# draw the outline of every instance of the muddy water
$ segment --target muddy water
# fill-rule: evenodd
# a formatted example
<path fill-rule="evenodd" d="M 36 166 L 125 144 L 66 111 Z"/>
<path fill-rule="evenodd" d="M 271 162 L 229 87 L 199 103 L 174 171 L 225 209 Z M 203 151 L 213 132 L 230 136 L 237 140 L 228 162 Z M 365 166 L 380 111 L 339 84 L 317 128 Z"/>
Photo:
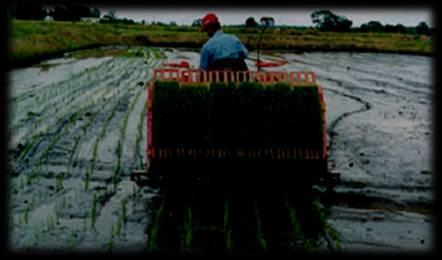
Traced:
<path fill-rule="evenodd" d="M 330 164 L 331 170 L 341 174 L 342 183 L 336 187 L 336 193 L 332 199 L 332 215 L 329 221 L 341 233 L 344 251 L 411 250 L 428 251 L 432 249 L 433 243 L 432 225 L 433 221 L 432 212 L 433 191 L 432 150 L 432 59 L 427 57 L 387 54 L 312 53 L 300 55 L 290 54 L 282 54 L 290 63 L 283 69 L 292 70 L 304 69 L 315 71 L 319 83 L 324 87 L 327 106 Z"/>
<path fill-rule="evenodd" d="M 138 185 L 130 179 L 131 171 L 140 167 L 145 161 L 146 134 L 145 121 L 146 83 L 149 79 L 151 70 L 162 63 L 157 49 L 146 49 L 144 58 L 111 57 L 81 60 L 65 59 L 48 61 L 42 66 L 12 71 L 9 77 L 11 94 L 10 143 L 10 247 L 15 250 L 31 250 L 48 249 L 52 251 L 79 250 L 144 252 L 147 246 L 146 225 L 152 217 L 151 205 L 159 193 L 156 189 Z M 317 80 L 325 89 L 331 170 L 340 173 L 342 181 L 328 199 L 331 204 L 331 215 L 327 221 L 341 234 L 343 252 L 386 250 L 430 250 L 433 244 L 432 189 L 432 101 L 432 59 L 427 57 L 389 54 L 313 53 L 298 54 L 276 53 L 263 59 L 284 58 L 290 62 L 280 70 L 311 70 L 317 72 Z M 196 51 L 163 50 L 169 61 L 186 59 L 194 67 L 198 67 L 199 55 Z M 249 68 L 253 68 L 252 62 L 248 60 Z"/>

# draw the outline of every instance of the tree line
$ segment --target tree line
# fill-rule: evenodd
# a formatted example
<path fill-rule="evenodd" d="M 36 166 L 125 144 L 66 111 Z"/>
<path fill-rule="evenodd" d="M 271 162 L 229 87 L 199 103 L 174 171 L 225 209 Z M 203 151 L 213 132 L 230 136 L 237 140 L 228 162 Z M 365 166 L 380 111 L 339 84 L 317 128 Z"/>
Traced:
<path fill-rule="evenodd" d="M 10 5 L 7 8 L 7 17 L 10 19 L 35 20 L 42 20 L 49 15 L 53 20 L 60 21 L 80 21 L 82 17 L 91 17 L 100 18 L 100 23 L 112 23 L 135 24 L 133 20 L 125 18 L 119 19 L 116 15 L 115 11 L 110 11 L 102 17 L 99 8 L 92 8 L 79 4 L 58 5 L 51 7 L 44 7 L 38 4 L 32 3 L 20 3 L 22 4 Z M 329 10 L 319 10 L 314 12 L 310 16 L 315 28 L 320 31 L 329 32 L 361 32 L 384 33 L 400 33 L 409 34 L 432 35 L 436 29 L 430 27 L 424 22 L 419 22 L 416 26 L 408 27 L 401 24 L 392 25 L 390 24 L 383 24 L 378 21 L 370 21 L 361 25 L 360 27 L 352 27 L 353 22 L 344 16 L 337 15 Z M 261 26 L 253 17 L 248 17 L 242 26 L 250 28 Z M 260 22 L 263 23 L 263 18 L 267 21 L 271 21 L 274 26 L 276 21 L 271 17 L 262 17 Z M 151 24 L 170 26 L 177 26 L 173 21 L 168 24 L 157 22 Z M 197 19 L 190 25 L 196 27 L 201 26 L 201 20 Z M 145 24 L 144 19 L 141 24 Z"/>
<path fill-rule="evenodd" d="M 380 21 L 370 21 L 361 25 L 360 27 L 352 27 L 353 23 L 354 22 L 344 16 L 340 16 L 328 10 L 319 10 L 314 12 L 310 16 L 315 28 L 320 31 L 329 32 L 361 32 L 384 33 L 398 33 L 411 34 L 432 35 L 435 29 L 430 27 L 423 21 L 412 27 L 407 27 L 399 23 L 395 25 L 387 24 L 383 25 Z M 248 17 L 244 24 L 247 27 L 258 27 L 259 25 L 253 17 Z"/>
<path fill-rule="evenodd" d="M 61 21 L 81 21 L 82 18 L 97 18 L 100 23 L 111 23 L 134 24 L 136 23 L 131 19 L 125 18 L 119 19 L 117 16 L 115 11 L 112 10 L 103 16 L 98 8 L 92 8 L 82 4 L 63 4 L 47 7 L 35 3 L 25 2 L 7 6 L 6 13 L 8 19 L 29 20 L 43 20 L 50 16 L 50 20 Z"/>
<path fill-rule="evenodd" d="M 49 16 L 54 20 L 59 21 L 80 21 L 82 17 L 91 17 L 100 18 L 101 14 L 100 10 L 97 8 L 91 8 L 87 6 L 79 4 L 75 4 L 57 5 L 50 7 L 45 7 L 39 4 L 34 3 L 30 2 L 25 2 L 7 6 L 7 16 L 9 19 L 30 20 L 42 20 Z"/>

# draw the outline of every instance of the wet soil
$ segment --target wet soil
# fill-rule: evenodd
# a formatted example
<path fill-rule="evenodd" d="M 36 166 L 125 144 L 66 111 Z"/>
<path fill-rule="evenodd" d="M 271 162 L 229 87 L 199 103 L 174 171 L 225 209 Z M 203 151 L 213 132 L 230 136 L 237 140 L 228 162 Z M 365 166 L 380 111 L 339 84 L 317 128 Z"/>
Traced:
<path fill-rule="evenodd" d="M 153 186 L 139 185 L 131 179 L 131 171 L 142 167 L 146 159 L 145 151 L 146 141 L 145 103 L 147 99 L 146 86 L 153 68 L 162 65 L 161 50 L 144 48 L 142 57 L 108 57 L 77 60 L 71 58 L 45 62 L 44 66 L 13 70 L 9 75 L 10 100 L 9 139 L 10 198 L 9 245 L 12 250 L 48 250 L 52 252 L 81 251 L 145 252 L 149 244 L 148 226 L 152 223 L 164 198 L 174 207 L 179 204 L 184 216 L 189 216 L 189 200 L 195 202 L 205 191 L 223 207 L 212 210 L 223 211 L 225 203 L 240 210 L 242 205 L 262 205 L 257 196 L 248 201 L 236 202 L 238 198 L 247 199 L 240 191 L 226 198 L 213 190 L 183 185 L 178 188 L 187 196 L 179 197 Z M 341 173 L 342 182 L 335 187 L 335 192 L 322 199 L 331 207 L 327 222 L 340 233 L 342 251 L 348 253 L 364 251 L 379 252 L 430 251 L 433 247 L 433 218 L 432 119 L 432 58 L 422 56 L 367 53 L 276 53 L 263 59 L 285 58 L 289 63 L 273 70 L 310 70 L 316 72 L 318 81 L 324 88 L 327 107 L 327 125 L 330 170 Z M 185 59 L 195 68 L 199 62 L 198 52 L 169 49 L 165 53 L 168 61 Z M 273 194 L 268 197 L 280 196 L 269 188 L 261 190 L 259 194 Z M 220 233 L 217 239 L 226 241 L 225 233 Z M 195 220 L 200 211 L 192 208 Z M 261 223 L 278 222 L 271 218 Z M 249 59 L 249 68 L 255 68 Z M 256 216 L 251 224 L 256 225 Z"/>

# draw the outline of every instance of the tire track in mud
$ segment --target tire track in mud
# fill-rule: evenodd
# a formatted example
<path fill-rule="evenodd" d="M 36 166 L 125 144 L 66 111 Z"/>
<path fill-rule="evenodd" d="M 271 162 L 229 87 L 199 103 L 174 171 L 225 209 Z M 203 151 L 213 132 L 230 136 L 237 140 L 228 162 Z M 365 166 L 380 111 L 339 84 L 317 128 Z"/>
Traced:
<path fill-rule="evenodd" d="M 382 190 L 390 191 L 392 190 L 414 192 L 427 192 L 431 190 L 431 187 L 409 186 L 409 187 L 401 185 L 371 185 L 368 183 L 360 183 L 353 181 L 344 181 L 335 187 L 333 194 L 329 194 L 327 201 L 333 203 L 333 205 L 339 205 L 343 204 L 350 208 L 388 209 L 389 210 L 399 210 L 411 212 L 420 212 L 425 214 L 429 214 L 432 204 L 424 201 L 399 201 L 394 198 L 387 197 L 381 194 L 375 194 Z M 344 93 L 335 89 L 325 88 L 325 90 L 350 99 L 362 104 L 361 108 L 352 111 L 344 112 L 332 121 L 327 129 L 329 144 L 328 150 L 331 158 L 333 158 L 335 141 L 334 137 L 338 135 L 335 129 L 342 120 L 346 119 L 353 115 L 369 111 L 374 106 L 369 102 L 364 100 L 360 97 Z M 350 188 L 349 191 L 345 189 Z"/>
<path fill-rule="evenodd" d="M 343 92 L 336 90 L 324 87 L 325 91 L 332 92 L 338 95 L 354 100 L 363 105 L 360 109 L 355 110 L 347 112 L 345 112 L 339 116 L 331 122 L 329 128 L 328 126 L 327 132 L 330 138 L 328 138 L 329 142 L 329 150 L 330 156 L 333 152 L 333 137 L 337 135 L 337 133 L 335 130 L 336 126 L 344 119 L 349 117 L 355 114 L 366 112 L 372 108 L 372 106 L 369 102 L 365 101 L 359 97 L 352 95 L 343 93 Z"/>
<path fill-rule="evenodd" d="M 336 186 L 332 194 L 328 194 L 327 201 L 335 205 L 340 205 L 349 208 L 371 209 L 372 210 L 377 209 L 381 210 L 410 212 L 419 213 L 426 215 L 432 214 L 433 205 L 431 200 L 421 196 L 433 191 L 433 187 L 410 185 L 412 186 L 396 185 L 384 185 L 365 183 L 359 183 L 354 180 L 344 180 Z M 338 133 L 334 130 L 342 120 L 356 114 L 366 112 L 371 109 L 371 104 L 350 95 L 338 93 L 340 91 L 331 91 L 357 101 L 365 105 L 362 108 L 348 112 L 343 113 L 333 121 L 327 131 L 329 137 L 329 147 L 330 157 L 333 158 L 335 140 L 333 139 Z M 418 193 L 423 194 L 416 198 L 409 198 L 403 195 L 399 197 L 396 197 L 404 192 L 409 194 Z"/>
<path fill-rule="evenodd" d="M 430 84 L 422 82 L 426 77 L 416 77 L 420 74 L 413 70 L 408 73 L 404 73 L 401 69 L 397 69 L 396 66 L 388 66 L 384 65 L 381 69 L 376 69 L 380 65 L 374 60 L 369 60 L 362 54 L 349 56 L 344 54 L 336 54 L 331 56 L 323 55 L 318 59 L 315 54 L 309 59 L 306 57 L 292 57 L 290 54 L 288 58 L 291 62 L 307 65 L 316 72 L 319 78 L 323 77 L 341 86 L 343 77 L 336 79 L 324 75 L 336 73 L 345 76 L 350 75 L 347 80 L 355 80 L 359 86 L 361 81 L 372 83 L 374 87 L 381 87 L 381 89 L 373 89 L 369 87 L 358 87 L 358 89 L 371 92 L 394 95 L 402 98 L 410 96 L 410 94 L 420 94 L 426 97 L 431 96 Z M 405 91 L 402 95 L 388 90 L 393 89 L 400 91 Z M 398 62 L 404 60 L 404 57 L 400 57 Z M 372 78 L 367 78 L 368 74 Z M 388 85 L 388 89 L 384 88 Z M 339 62 L 336 61 L 339 57 Z M 388 61 L 388 58 L 384 62 Z"/>
<path fill-rule="evenodd" d="M 348 208 L 374 209 L 399 211 L 420 213 L 426 215 L 431 214 L 431 210 L 432 206 L 431 199 L 427 199 L 425 195 L 433 189 L 431 187 L 411 185 L 412 186 L 396 185 L 382 185 L 366 183 L 361 183 L 359 186 L 353 181 L 348 180 L 336 186 L 335 191 L 328 200 L 334 205 L 344 205 Z M 359 78 L 352 75 L 352 80 L 360 81 L 363 80 L 369 83 L 367 87 L 362 87 L 355 83 L 355 87 L 347 84 L 341 79 L 336 79 L 328 77 L 322 77 L 320 73 L 317 78 L 335 83 L 336 87 L 352 92 L 357 91 L 362 91 L 370 93 L 381 94 L 385 97 L 394 97 L 398 99 L 416 100 L 417 103 L 423 103 L 419 99 L 421 97 L 427 100 L 432 97 L 431 90 L 428 83 L 417 81 L 404 79 L 401 75 L 390 77 L 383 73 L 374 73 L 378 77 L 370 78 L 366 77 L 373 74 L 371 70 L 360 69 L 351 67 L 351 71 L 356 70 L 360 73 L 367 73 Z M 327 130 L 329 137 L 329 147 L 330 157 L 333 157 L 335 144 L 334 137 L 337 135 L 336 128 L 342 120 L 353 115 L 366 112 L 373 108 L 373 104 L 362 98 L 354 95 L 344 93 L 335 89 L 325 88 L 325 90 L 350 99 L 362 104 L 361 108 L 341 114 L 331 122 Z M 388 77 L 388 80 L 382 80 L 383 77 Z M 420 196 L 414 195 L 417 192 Z"/>

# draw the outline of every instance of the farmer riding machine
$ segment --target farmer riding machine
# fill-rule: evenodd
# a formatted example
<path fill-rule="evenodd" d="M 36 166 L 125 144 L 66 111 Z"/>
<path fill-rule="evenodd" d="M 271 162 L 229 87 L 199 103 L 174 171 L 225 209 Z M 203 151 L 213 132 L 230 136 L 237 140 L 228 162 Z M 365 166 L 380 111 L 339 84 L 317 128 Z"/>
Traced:
<path fill-rule="evenodd" d="M 148 88 L 147 143 L 147 159 L 148 177 L 152 179 L 177 182 L 193 180 L 232 185 L 236 184 L 260 187 L 275 184 L 279 187 L 288 186 L 310 186 L 323 179 L 330 179 L 327 163 L 326 110 L 322 87 L 317 83 L 314 71 L 289 71 L 263 70 L 263 68 L 283 66 L 287 61 L 266 62 L 259 59 L 259 43 L 256 63 L 257 71 L 203 71 L 191 68 L 186 61 L 175 63 L 163 63 L 165 67 L 155 69 Z"/>
<path fill-rule="evenodd" d="M 233 251 L 238 253 L 267 251 L 298 250 L 303 241 L 299 239 L 299 230 L 296 226 L 297 220 L 306 237 L 315 239 L 322 231 L 321 218 L 314 209 L 314 184 L 330 184 L 333 176 L 328 170 L 327 160 L 326 109 L 322 87 L 318 84 L 314 73 L 309 71 L 277 71 L 276 67 L 284 65 L 287 61 L 265 62 L 260 60 L 258 51 L 257 70 L 241 71 L 204 71 L 190 68 L 189 62 L 163 63 L 163 68 L 155 69 L 148 86 L 147 117 L 147 172 L 144 176 L 151 187 L 159 187 L 160 194 L 152 205 L 152 215 L 147 229 L 149 252 L 156 252 L 216 252 Z"/>

